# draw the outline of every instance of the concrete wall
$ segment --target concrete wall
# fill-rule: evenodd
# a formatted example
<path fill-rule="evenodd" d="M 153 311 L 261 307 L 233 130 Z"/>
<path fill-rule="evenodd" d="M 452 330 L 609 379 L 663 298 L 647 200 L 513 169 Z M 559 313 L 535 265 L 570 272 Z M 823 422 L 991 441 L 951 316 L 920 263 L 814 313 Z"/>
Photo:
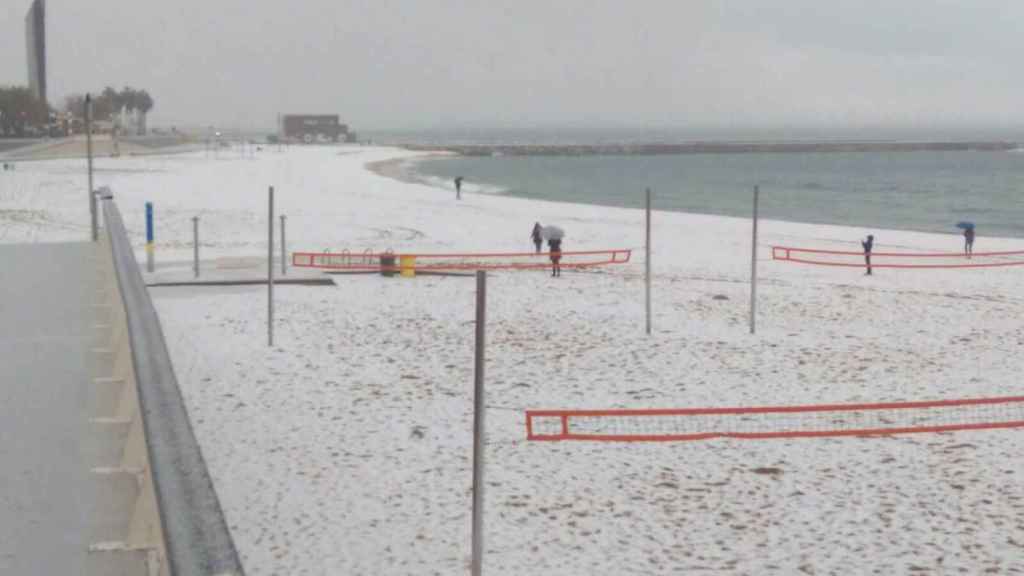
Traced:
<path fill-rule="evenodd" d="M 103 237 L 100 275 L 103 280 L 96 309 L 95 344 L 94 412 L 90 421 L 95 434 L 103 438 L 106 450 L 97 454 L 92 471 L 97 510 L 104 511 L 93 534 L 85 574 L 166 576 L 170 574 L 148 457 L 143 421 L 141 415 L 125 311 L 111 257 L 108 238 Z"/>

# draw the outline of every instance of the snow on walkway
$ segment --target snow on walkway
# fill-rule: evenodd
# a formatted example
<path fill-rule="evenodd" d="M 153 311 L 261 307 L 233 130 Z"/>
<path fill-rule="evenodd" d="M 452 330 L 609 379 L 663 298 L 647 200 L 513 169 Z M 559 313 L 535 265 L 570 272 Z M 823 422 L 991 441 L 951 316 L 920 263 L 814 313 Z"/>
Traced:
<path fill-rule="evenodd" d="M 759 334 L 746 334 L 750 228 L 747 220 L 674 213 L 655 214 L 654 336 L 644 337 L 642 256 L 625 267 L 565 274 L 557 280 L 542 271 L 493 273 L 489 279 L 487 560 L 487 574 L 860 573 L 1024 572 L 1024 484 L 1022 432 L 1013 430 L 883 438 L 634 444 L 525 442 L 525 408 L 649 408 L 913 400 L 1020 394 L 1024 336 L 1019 270 L 858 272 L 771 262 L 761 248 Z M 468 571 L 474 282 L 470 277 L 335 276 L 338 287 L 278 287 L 276 346 L 267 349 L 264 288 L 153 288 L 153 293 L 190 412 L 248 574 L 456 574 Z M 500 251 L 530 249 L 529 231 L 535 220 L 567 229 L 566 250 L 638 247 L 644 242 L 642 212 L 468 194 L 458 203 L 450 191 L 393 181 L 365 171 L 364 163 L 412 154 L 388 148 L 264 150 L 256 159 L 192 156 L 102 161 L 98 184 L 112 186 L 141 252 L 143 201 L 157 203 L 158 262 L 188 267 L 192 215 L 201 215 L 204 258 L 259 256 L 266 251 L 266 186 L 276 186 L 292 250 Z M 0 193 L 0 241 L 81 234 L 76 223 L 88 221 L 73 162 L 20 164 L 10 193 Z M 877 248 L 955 250 L 959 237 L 764 221 L 763 244 L 850 248 L 871 231 Z M 978 238 L 977 250 L 1018 249 L 1024 240 Z M 12 209 L 40 217 L 3 220 Z"/>

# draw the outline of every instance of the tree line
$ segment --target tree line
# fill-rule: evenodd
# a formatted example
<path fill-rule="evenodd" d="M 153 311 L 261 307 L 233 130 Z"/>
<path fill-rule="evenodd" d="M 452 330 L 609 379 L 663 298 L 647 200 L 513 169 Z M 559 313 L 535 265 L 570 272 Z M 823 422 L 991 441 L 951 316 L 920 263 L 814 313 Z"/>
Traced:
<path fill-rule="evenodd" d="M 101 92 L 92 96 L 93 106 L 93 120 L 109 121 L 123 109 L 130 114 L 137 112 L 144 117 L 155 105 L 154 100 L 146 90 L 137 90 L 130 87 L 126 87 L 119 91 L 109 86 Z M 85 94 L 72 94 L 65 97 L 63 110 L 78 117 L 82 117 L 85 103 Z"/>
<path fill-rule="evenodd" d="M 49 121 L 50 113 L 50 108 L 47 103 L 35 97 L 29 87 L 19 86 L 0 86 L 0 134 L 14 136 L 23 136 L 29 127 L 46 125 Z"/>
<path fill-rule="evenodd" d="M 62 108 L 58 110 L 34 96 L 29 88 L 24 86 L 0 86 L 0 135 L 21 136 L 56 124 L 56 112 L 65 112 L 78 124 L 84 120 L 85 94 L 72 94 L 65 97 Z M 146 114 L 156 105 L 148 91 L 126 87 L 120 90 L 108 86 L 99 93 L 92 96 L 93 120 L 116 122 L 116 118 L 124 110 L 133 115 L 137 115 L 139 132 L 144 134 Z"/>

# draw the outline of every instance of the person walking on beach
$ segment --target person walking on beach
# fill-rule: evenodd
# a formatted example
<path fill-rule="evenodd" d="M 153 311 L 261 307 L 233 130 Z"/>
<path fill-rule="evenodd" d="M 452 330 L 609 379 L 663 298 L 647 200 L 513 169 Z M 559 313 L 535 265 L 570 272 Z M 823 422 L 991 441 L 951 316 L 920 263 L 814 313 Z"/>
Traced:
<path fill-rule="evenodd" d="M 973 226 L 971 227 L 966 227 L 963 232 L 964 237 L 965 241 L 965 254 L 967 258 L 971 257 L 973 253 L 973 245 L 975 237 L 975 230 Z"/>
<path fill-rule="evenodd" d="M 536 222 L 532 230 L 531 234 L 531 238 L 535 246 L 537 254 L 540 254 L 543 242 L 542 233 L 542 227 L 540 223 Z"/>
<path fill-rule="evenodd" d="M 873 235 L 868 235 L 866 239 L 862 241 L 862 246 L 864 250 L 864 253 L 867 271 L 866 270 L 866 275 L 872 275 L 871 260 L 871 254 L 874 240 Z"/>
<path fill-rule="evenodd" d="M 560 260 L 562 256 L 562 251 L 561 247 L 562 239 L 553 237 L 548 240 L 549 245 L 550 257 L 552 264 L 552 277 L 560 276 Z"/>
<path fill-rule="evenodd" d="M 459 176 L 454 179 L 454 181 L 457 194 L 457 200 L 461 200 L 461 187 L 463 179 L 463 176 Z"/>

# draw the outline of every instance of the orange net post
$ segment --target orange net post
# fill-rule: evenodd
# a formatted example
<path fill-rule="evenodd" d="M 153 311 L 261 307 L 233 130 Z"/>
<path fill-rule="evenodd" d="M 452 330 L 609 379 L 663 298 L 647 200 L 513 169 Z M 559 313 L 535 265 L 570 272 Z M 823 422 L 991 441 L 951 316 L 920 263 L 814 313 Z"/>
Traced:
<path fill-rule="evenodd" d="M 414 271 L 516 270 L 547 268 L 551 266 L 550 253 L 467 253 L 433 254 L 407 253 L 395 254 L 365 253 L 356 257 L 348 253 L 331 253 L 295 252 L 292 256 L 292 266 L 301 267 L 354 271 L 376 271 L 382 269 L 380 257 L 410 257 L 415 259 Z M 631 249 L 569 252 L 561 252 L 561 267 L 566 268 L 582 268 L 629 263 L 631 256 Z"/>
<path fill-rule="evenodd" d="M 1024 265 L 1024 251 L 975 252 L 969 256 L 962 253 L 921 253 L 899 252 L 874 252 L 870 254 L 872 268 L 931 269 L 980 268 L 1019 266 Z M 824 266 L 863 268 L 867 266 L 864 252 L 797 248 L 784 246 L 771 246 L 773 260 Z"/>
<path fill-rule="evenodd" d="M 886 435 L 1024 427 L 1024 396 L 887 403 L 728 408 L 581 410 L 526 410 L 527 439 L 534 441 L 593 441 L 616 442 L 691 441 L 719 438 L 756 439 Z"/>

